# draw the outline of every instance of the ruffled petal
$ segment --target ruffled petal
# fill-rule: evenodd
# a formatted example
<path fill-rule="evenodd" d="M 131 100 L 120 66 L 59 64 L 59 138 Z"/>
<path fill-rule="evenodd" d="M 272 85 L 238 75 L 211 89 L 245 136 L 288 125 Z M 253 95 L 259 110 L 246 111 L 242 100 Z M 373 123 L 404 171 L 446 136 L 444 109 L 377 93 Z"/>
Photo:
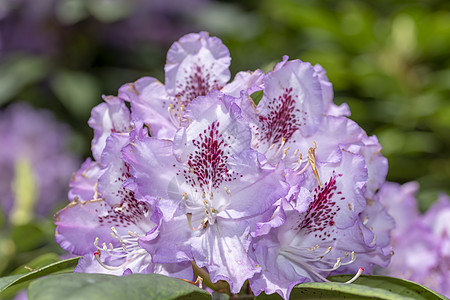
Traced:
<path fill-rule="evenodd" d="M 168 52 L 165 68 L 165 79 L 166 89 L 169 95 L 180 97 L 181 104 L 186 106 L 194 99 L 199 96 L 203 96 L 213 90 L 220 90 L 230 78 L 230 74 L 229 67 L 231 59 L 227 48 L 218 38 L 209 36 L 207 32 L 199 32 L 186 35 L 172 45 Z"/>
<path fill-rule="evenodd" d="M 70 188 L 68 195 L 69 200 L 73 201 L 77 196 L 79 200 L 84 201 L 91 200 L 95 198 L 96 188 L 97 181 L 102 172 L 102 170 L 99 163 L 91 160 L 91 158 L 88 158 L 77 172 L 73 174 L 71 180 L 69 184 Z"/>
<path fill-rule="evenodd" d="M 151 77 L 143 77 L 133 83 L 125 84 L 120 88 L 118 97 L 130 102 L 132 111 L 132 120 L 142 120 L 145 124 L 149 126 L 151 136 L 159 138 L 172 139 L 178 124 L 174 124 L 170 118 L 171 111 L 169 109 L 170 105 L 177 100 L 173 97 L 168 95 L 164 85 L 156 79 Z"/>
<path fill-rule="evenodd" d="M 100 161 L 100 157 L 105 145 L 107 137 L 113 132 L 122 133 L 129 132 L 131 129 L 130 120 L 131 122 L 130 112 L 123 101 L 116 97 L 109 96 L 104 98 L 105 102 L 98 105 L 92 109 L 91 116 L 88 122 L 89 126 L 94 130 L 94 137 L 92 141 L 92 153 L 95 160 Z"/>
<path fill-rule="evenodd" d="M 258 69 L 252 72 L 250 71 L 242 71 L 237 73 L 233 81 L 224 86 L 221 92 L 228 95 L 235 97 L 240 97 L 242 90 L 249 95 L 256 91 L 262 90 L 263 86 L 263 79 L 265 75 L 264 72 Z"/>
<path fill-rule="evenodd" d="M 226 280 L 230 285 L 230 289 L 232 293 L 238 293 L 245 281 L 260 271 L 260 267 L 250 257 L 247 252 L 250 244 L 249 235 L 249 225 L 247 221 L 227 220 L 220 219 L 216 221 L 215 225 L 208 228 L 203 233 L 191 238 L 192 252 L 197 265 L 200 267 L 205 267 L 209 272 L 212 282 L 220 280 Z"/>

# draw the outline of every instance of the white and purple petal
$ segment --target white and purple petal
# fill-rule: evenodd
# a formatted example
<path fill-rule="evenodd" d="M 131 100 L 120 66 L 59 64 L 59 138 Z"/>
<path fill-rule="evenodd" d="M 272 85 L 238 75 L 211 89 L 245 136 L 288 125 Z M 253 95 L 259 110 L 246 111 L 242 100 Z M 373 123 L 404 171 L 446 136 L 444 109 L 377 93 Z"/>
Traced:
<path fill-rule="evenodd" d="M 171 96 L 175 96 L 180 98 L 181 104 L 186 106 L 198 96 L 203 96 L 213 90 L 220 90 L 229 81 L 230 77 L 229 67 L 231 59 L 227 48 L 217 37 L 210 37 L 207 32 L 199 32 L 186 35 L 172 45 L 168 52 L 165 68 L 165 81 L 167 93 Z"/>

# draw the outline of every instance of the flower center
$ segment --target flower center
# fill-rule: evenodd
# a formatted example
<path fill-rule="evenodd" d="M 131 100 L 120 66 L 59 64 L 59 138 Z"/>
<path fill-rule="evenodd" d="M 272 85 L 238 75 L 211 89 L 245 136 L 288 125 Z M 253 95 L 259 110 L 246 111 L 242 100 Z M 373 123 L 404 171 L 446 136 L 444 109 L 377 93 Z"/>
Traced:
<path fill-rule="evenodd" d="M 118 240 L 121 245 L 114 247 L 112 243 L 107 244 L 103 243 L 101 248 L 98 244 L 100 242 L 98 237 L 95 239 L 94 244 L 97 250 L 94 254 L 95 259 L 98 261 L 101 266 L 108 270 L 113 271 L 119 270 L 125 267 L 129 264 L 137 259 L 141 259 L 150 258 L 150 254 L 146 250 L 142 248 L 138 245 L 139 234 L 137 232 L 133 232 L 129 231 L 127 236 L 121 236 L 115 228 L 116 227 L 111 227 L 111 236 Z M 108 264 L 101 260 L 101 252 L 103 251 L 108 254 L 111 259 L 109 264 Z M 113 261 L 117 261 L 115 265 L 111 265 L 115 262 Z M 121 263 L 118 266 L 117 263 Z"/>

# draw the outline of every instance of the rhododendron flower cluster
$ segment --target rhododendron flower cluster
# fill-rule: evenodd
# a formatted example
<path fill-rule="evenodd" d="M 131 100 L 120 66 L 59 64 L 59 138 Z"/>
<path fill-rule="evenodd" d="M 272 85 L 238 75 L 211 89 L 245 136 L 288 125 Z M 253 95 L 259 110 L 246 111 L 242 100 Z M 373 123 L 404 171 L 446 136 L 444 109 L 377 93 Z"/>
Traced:
<path fill-rule="evenodd" d="M 89 124 L 95 130 L 92 145 L 93 160 L 88 159 L 73 177 L 69 194 L 70 204 L 55 216 L 56 238 L 61 247 L 74 254 L 82 256 L 76 272 L 96 272 L 124 275 L 132 273 L 157 273 L 193 281 L 199 273 L 207 274 L 213 283 L 227 281 L 231 293 L 238 293 L 247 279 L 254 295 L 277 293 L 287 299 L 293 286 L 307 281 L 327 281 L 326 277 L 333 274 L 370 272 L 374 265 L 385 266 L 390 262 L 389 235 L 394 223 L 375 195 L 384 181 L 387 171 L 387 161 L 380 153 L 381 148 L 375 136 L 369 136 L 354 122 L 348 118 L 350 111 L 346 104 L 338 106 L 333 103 L 333 89 L 322 67 L 286 57 L 266 74 L 260 70 L 240 72 L 230 81 L 230 56 L 228 50 L 219 39 L 202 32 L 184 36 L 172 45 L 167 55 L 164 84 L 152 77 L 145 77 L 121 87 L 117 96 L 106 96 L 103 103 L 93 109 Z"/>

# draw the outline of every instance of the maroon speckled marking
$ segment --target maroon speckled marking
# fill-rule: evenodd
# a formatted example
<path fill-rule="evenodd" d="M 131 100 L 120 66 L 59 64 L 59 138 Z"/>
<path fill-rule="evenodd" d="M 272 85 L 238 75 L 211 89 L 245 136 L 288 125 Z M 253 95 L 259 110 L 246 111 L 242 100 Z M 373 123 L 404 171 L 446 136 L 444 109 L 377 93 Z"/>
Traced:
<path fill-rule="evenodd" d="M 342 174 L 336 174 L 334 171 L 329 181 L 325 183 L 322 187 L 316 187 L 314 190 L 314 199 L 305 213 L 303 221 L 299 224 L 298 228 L 308 234 L 313 233 L 320 239 L 325 240 L 331 237 L 331 234 L 335 231 L 333 225 L 335 224 L 334 217 L 340 209 L 340 207 L 336 205 L 336 201 L 332 198 L 335 194 L 339 194 L 341 200 L 345 199 L 340 191 L 336 192 L 337 188 L 336 183 L 336 178 L 342 176 Z"/>
<path fill-rule="evenodd" d="M 136 224 L 145 217 L 149 210 L 146 204 L 143 203 L 136 200 L 134 192 L 123 187 L 120 187 L 115 193 L 115 195 L 122 199 L 121 204 L 110 207 L 107 203 L 103 202 L 99 205 L 107 207 L 107 215 L 103 216 L 98 216 L 98 220 L 100 224 L 104 224 L 109 226 L 120 227 L 126 227 L 132 224 Z M 128 164 L 121 168 L 122 172 L 121 176 L 114 181 L 125 182 L 130 176 Z"/>
<path fill-rule="evenodd" d="M 195 147 L 195 149 L 188 157 L 187 165 L 189 166 L 189 170 L 183 170 L 182 172 L 186 182 L 195 188 L 199 187 L 201 191 L 209 190 L 209 187 L 214 188 L 218 188 L 222 182 L 230 181 L 236 179 L 236 174 L 234 171 L 230 172 L 227 165 L 227 161 L 229 156 L 231 146 L 225 142 L 225 140 L 219 129 L 220 124 L 218 121 L 214 121 L 211 125 L 201 133 L 199 133 L 198 138 L 193 140 L 192 143 Z"/>
<path fill-rule="evenodd" d="M 199 96 L 204 96 L 213 90 L 219 90 L 223 87 L 218 83 L 217 79 L 211 79 L 211 69 L 213 68 L 213 64 L 209 70 L 205 65 L 194 64 L 190 68 L 190 70 L 184 70 L 185 74 L 184 81 L 183 83 L 177 81 L 177 90 L 179 91 L 177 94 L 180 98 L 182 105 L 186 106 L 193 100 Z"/>
<path fill-rule="evenodd" d="M 264 141 L 266 141 L 272 144 L 278 144 L 284 137 L 287 142 L 292 136 L 301 126 L 305 124 L 307 112 L 302 111 L 296 107 L 296 101 L 297 95 L 292 94 L 293 88 L 284 88 L 283 93 L 277 98 L 272 99 L 267 106 L 269 113 L 265 116 L 260 115 L 259 119 L 262 125 L 257 135 Z"/>

